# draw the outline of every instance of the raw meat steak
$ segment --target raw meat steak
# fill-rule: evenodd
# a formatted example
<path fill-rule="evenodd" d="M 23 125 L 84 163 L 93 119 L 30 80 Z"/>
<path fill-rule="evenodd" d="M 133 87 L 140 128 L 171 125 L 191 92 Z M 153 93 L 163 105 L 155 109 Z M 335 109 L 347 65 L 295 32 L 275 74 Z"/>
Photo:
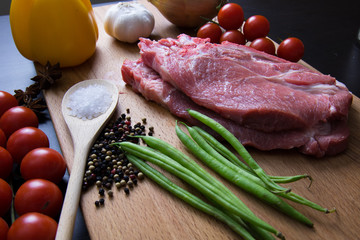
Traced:
<path fill-rule="evenodd" d="M 298 148 L 303 153 L 320 157 L 324 156 L 325 154 L 330 155 L 338 153 L 344 150 L 347 145 L 347 140 L 349 133 L 345 120 L 335 121 L 331 123 L 321 123 L 310 128 L 279 131 L 271 133 L 245 127 L 238 124 L 231 120 L 222 117 L 218 114 L 193 102 L 190 98 L 162 79 L 158 73 L 144 64 L 141 58 L 137 61 L 125 60 L 122 67 L 122 73 L 123 79 L 127 84 L 131 85 L 134 91 L 141 94 L 148 100 L 156 102 L 168 109 L 173 114 L 184 119 L 188 122 L 195 125 L 201 124 L 187 114 L 186 109 L 190 108 L 201 112 L 211 117 L 223 125 L 239 138 L 244 145 L 253 146 L 261 150 L 282 149 Z"/>
<path fill-rule="evenodd" d="M 352 101 L 352 96 L 344 85 L 336 81 L 333 77 L 316 72 L 296 63 L 290 62 L 258 51 L 248 47 L 226 42 L 222 44 L 212 44 L 205 39 L 193 38 L 184 34 L 175 39 L 162 39 L 158 41 L 152 41 L 148 39 L 141 39 L 139 45 L 143 62 L 158 73 L 162 79 L 181 91 L 199 105 L 209 109 L 245 127 L 271 133 L 278 131 L 301 129 L 312 129 L 319 124 L 345 121 Z"/>

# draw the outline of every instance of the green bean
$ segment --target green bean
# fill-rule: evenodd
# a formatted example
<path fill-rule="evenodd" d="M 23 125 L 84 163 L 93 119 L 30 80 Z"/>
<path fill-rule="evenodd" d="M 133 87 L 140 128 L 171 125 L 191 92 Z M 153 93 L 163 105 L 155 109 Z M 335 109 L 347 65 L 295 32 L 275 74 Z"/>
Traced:
<path fill-rule="evenodd" d="M 122 142 L 115 144 L 121 147 L 124 151 L 155 164 L 185 181 L 197 189 L 203 194 L 210 199 L 211 199 L 221 206 L 225 210 L 233 213 L 240 216 L 243 220 L 257 226 L 261 227 L 274 234 L 278 237 L 283 239 L 284 238 L 281 232 L 278 231 L 270 225 L 257 217 L 241 200 L 235 197 L 237 201 L 233 202 L 234 198 L 229 199 L 229 196 L 220 195 L 223 193 L 206 181 L 200 177 L 184 167 L 165 155 L 159 152 L 153 156 L 153 151 L 149 148 L 128 142 Z"/>
<path fill-rule="evenodd" d="M 255 240 L 245 228 L 245 227 L 240 224 L 228 215 L 217 208 L 213 206 L 208 204 L 196 196 L 190 193 L 169 180 L 169 179 L 158 171 L 153 168 L 140 159 L 132 155 L 127 155 L 127 159 L 146 175 L 148 177 L 165 189 L 177 197 L 194 207 L 204 212 L 205 213 L 214 217 L 228 225 L 234 231 L 245 239 L 248 240 Z"/>
<path fill-rule="evenodd" d="M 244 175 L 240 174 L 234 169 L 237 168 L 241 170 L 239 167 L 235 166 L 232 168 L 227 165 L 226 160 L 211 147 L 194 128 L 187 126 L 187 128 L 192 138 L 192 139 L 176 125 L 176 132 L 179 138 L 186 147 L 199 159 L 223 177 L 238 186 L 242 189 L 286 214 L 291 217 L 309 226 L 313 226 L 313 223 L 307 218 L 291 206 L 259 184 L 253 181 Z"/>
<path fill-rule="evenodd" d="M 279 192 L 281 193 L 277 193 L 277 195 L 292 201 L 312 208 L 319 211 L 326 213 L 331 213 L 336 211 L 336 209 L 334 208 L 330 210 L 327 208 L 325 208 L 307 199 L 292 192 L 288 193 L 287 193 Z"/>
<path fill-rule="evenodd" d="M 265 184 L 274 192 L 285 192 L 287 193 L 291 191 L 291 188 L 287 189 L 280 186 L 273 181 L 257 163 L 241 143 L 235 136 L 219 123 L 207 116 L 196 111 L 192 110 L 187 110 L 190 115 L 196 119 L 200 121 L 215 131 L 223 137 L 229 144 L 233 146 L 233 147 L 244 160 L 247 164 Z"/>
<path fill-rule="evenodd" d="M 216 139 L 210 134 L 201 128 L 196 126 L 193 126 L 193 127 L 212 147 L 218 152 L 231 162 L 236 165 L 240 167 L 244 170 L 250 173 L 255 175 L 255 174 L 248 166 L 238 159 L 238 157 L 226 147 Z M 304 175 L 286 176 L 268 176 L 276 183 L 288 183 L 297 181 L 304 178 L 309 178 L 310 182 L 309 188 L 311 186 L 312 180 L 311 176 L 310 176 L 306 174 L 302 174 Z"/>
<path fill-rule="evenodd" d="M 210 134 L 204 130 L 199 127 L 195 126 L 193 127 L 209 144 L 221 154 L 234 164 L 249 172 L 254 174 L 254 172 L 245 164 L 241 161 L 226 147 L 222 144 Z"/>
<path fill-rule="evenodd" d="M 302 175 L 286 176 L 277 176 L 269 175 L 270 178 L 276 183 L 290 183 L 306 178 L 310 180 L 310 183 L 308 187 L 309 188 L 311 187 L 313 180 L 311 176 L 307 174 L 300 174 Z"/>

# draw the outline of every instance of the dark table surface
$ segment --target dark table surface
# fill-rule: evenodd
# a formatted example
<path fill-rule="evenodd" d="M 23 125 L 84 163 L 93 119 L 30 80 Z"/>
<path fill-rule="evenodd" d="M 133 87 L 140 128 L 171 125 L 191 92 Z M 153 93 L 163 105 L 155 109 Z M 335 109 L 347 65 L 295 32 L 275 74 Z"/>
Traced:
<path fill-rule="evenodd" d="M 285 1 L 275 0 L 231 0 L 243 6 L 245 18 L 258 14 L 266 16 L 269 20 L 271 25 L 269 36 L 276 41 L 293 36 L 303 40 L 305 47 L 305 53 L 303 60 L 324 74 L 329 74 L 345 84 L 355 96 L 360 96 L 360 42 L 359 38 L 360 20 L 360 2 L 356 0 L 346 1 L 330 0 L 326 1 L 302 0 L 289 0 Z M 31 78 L 36 75 L 34 64 L 20 55 L 15 46 L 12 38 L 9 21 L 9 15 L 0 16 L 0 90 L 7 91 L 11 93 L 16 89 L 24 89 L 32 83 Z M 40 123 L 40 128 L 48 135 L 51 147 L 61 152 L 58 141 L 49 115 L 47 120 Z M 85 224 L 79 210 L 73 239 L 89 239 Z M 99 6 L 94 3 L 107 1 L 102 0 L 92 1 L 94 7 Z"/>

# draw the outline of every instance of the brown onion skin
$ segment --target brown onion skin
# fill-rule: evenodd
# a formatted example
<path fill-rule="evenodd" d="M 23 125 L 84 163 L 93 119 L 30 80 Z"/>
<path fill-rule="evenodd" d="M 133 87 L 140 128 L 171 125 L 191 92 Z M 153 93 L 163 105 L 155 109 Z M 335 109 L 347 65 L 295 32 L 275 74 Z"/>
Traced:
<path fill-rule="evenodd" d="M 204 19 L 211 19 L 217 15 L 217 7 L 221 4 L 222 0 L 147 0 L 155 6 L 166 19 L 175 25 L 179 27 L 192 28 L 197 27 L 205 23 L 207 21 Z"/>

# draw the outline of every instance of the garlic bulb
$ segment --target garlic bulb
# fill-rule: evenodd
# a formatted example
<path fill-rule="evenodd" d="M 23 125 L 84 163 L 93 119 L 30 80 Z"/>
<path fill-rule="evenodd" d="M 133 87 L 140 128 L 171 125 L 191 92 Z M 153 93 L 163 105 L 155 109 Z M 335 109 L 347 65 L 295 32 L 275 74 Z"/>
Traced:
<path fill-rule="evenodd" d="M 177 26 L 182 27 L 195 27 L 199 26 L 205 22 L 204 18 L 211 19 L 216 16 L 217 12 L 217 8 L 224 0 L 147 0 L 150 2 L 157 8 L 166 19 Z"/>
<path fill-rule="evenodd" d="M 151 33 L 154 27 L 155 22 L 153 14 L 145 8 L 145 6 L 137 2 L 121 2 L 109 8 L 106 13 L 104 23 L 104 28 L 107 33 L 111 36 L 121 41 L 131 43 L 138 41 L 139 37 L 148 37 Z"/>

